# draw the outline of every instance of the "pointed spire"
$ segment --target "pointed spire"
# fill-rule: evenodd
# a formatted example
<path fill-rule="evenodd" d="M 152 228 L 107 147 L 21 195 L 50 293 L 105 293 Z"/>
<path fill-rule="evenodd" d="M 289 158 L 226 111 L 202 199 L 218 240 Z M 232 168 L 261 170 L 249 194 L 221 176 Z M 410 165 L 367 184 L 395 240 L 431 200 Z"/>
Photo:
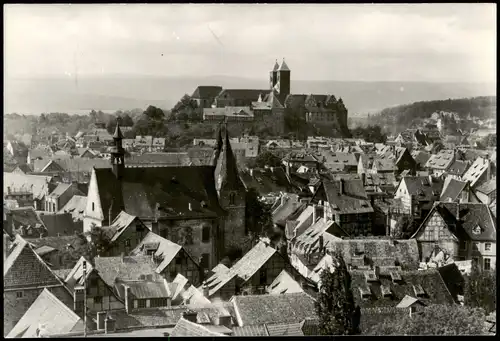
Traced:
<path fill-rule="evenodd" d="M 236 190 L 241 189 L 243 185 L 239 177 L 235 155 L 234 155 L 231 147 L 227 125 L 227 121 L 224 124 L 224 137 L 222 149 L 216 164 L 215 174 L 216 184 L 216 189 L 220 194 L 221 190 L 225 189 L 232 190 Z"/>
<path fill-rule="evenodd" d="M 285 64 L 285 60 L 284 57 L 281 65 L 278 70 L 279 71 L 290 71 L 290 70 L 286 63 Z"/>
<path fill-rule="evenodd" d="M 117 123 L 113 137 L 115 139 L 123 139 L 123 135 L 120 129 L 118 120 L 117 119 Z"/>
<path fill-rule="evenodd" d="M 273 72 L 276 71 L 278 71 L 279 67 L 280 67 L 277 61 L 277 58 L 275 61 L 275 64 L 273 68 Z"/>

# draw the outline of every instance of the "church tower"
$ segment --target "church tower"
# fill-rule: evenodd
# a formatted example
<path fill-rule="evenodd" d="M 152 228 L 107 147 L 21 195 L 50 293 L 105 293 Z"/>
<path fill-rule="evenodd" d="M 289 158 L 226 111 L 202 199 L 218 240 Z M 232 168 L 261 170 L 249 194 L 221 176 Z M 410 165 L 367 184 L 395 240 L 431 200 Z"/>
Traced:
<path fill-rule="evenodd" d="M 123 175 L 125 166 L 124 159 L 124 155 L 125 153 L 123 148 L 122 143 L 123 136 L 119 126 L 118 121 L 116 127 L 113 137 L 114 145 L 110 150 L 111 156 L 112 169 L 117 179 L 121 179 Z"/>
<path fill-rule="evenodd" d="M 245 220 L 246 192 L 245 188 L 239 176 L 236 159 L 231 147 L 226 123 L 219 128 L 217 140 L 223 142 L 220 151 L 216 152 L 218 156 L 215 163 L 215 184 L 221 208 L 225 211 L 225 216 L 222 218 L 220 231 L 222 232 L 221 241 L 223 252 L 218 254 L 222 254 L 230 248 L 234 246 L 241 246 L 241 243 L 246 236 Z"/>
<path fill-rule="evenodd" d="M 273 69 L 270 73 L 270 88 L 272 91 L 277 82 L 277 77 L 279 66 L 277 61 L 276 59 Z"/>
<path fill-rule="evenodd" d="M 290 77 L 291 71 L 285 62 L 284 58 L 283 60 L 277 71 L 277 82 L 275 86 L 274 85 L 275 90 L 279 93 L 279 99 L 281 103 L 284 103 L 286 98 L 290 93 Z"/>

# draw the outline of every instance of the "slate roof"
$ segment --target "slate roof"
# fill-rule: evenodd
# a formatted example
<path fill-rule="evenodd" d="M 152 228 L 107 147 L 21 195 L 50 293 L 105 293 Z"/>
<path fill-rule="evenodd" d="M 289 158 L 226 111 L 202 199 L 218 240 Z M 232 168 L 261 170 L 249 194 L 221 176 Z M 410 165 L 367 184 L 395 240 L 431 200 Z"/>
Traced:
<path fill-rule="evenodd" d="M 135 155 L 125 158 L 125 162 L 126 166 L 139 165 L 145 166 L 152 165 L 175 166 L 188 166 L 191 161 L 188 152 L 167 152 L 161 153 L 157 153 L 147 153 L 139 155 Z"/>
<path fill-rule="evenodd" d="M 122 261 L 122 257 L 98 257 L 94 259 L 95 265 L 94 265 L 100 276 L 108 286 L 113 287 L 116 279 L 127 280 L 139 280 L 141 275 L 154 275 L 155 273 L 156 265 L 150 256 L 125 256 Z"/>
<path fill-rule="evenodd" d="M 286 63 L 285 62 L 284 58 L 278 70 L 279 71 L 290 71 L 290 70 Z"/>
<path fill-rule="evenodd" d="M 78 245 L 84 244 L 86 243 L 86 239 L 80 236 L 76 235 L 69 236 L 57 236 L 38 238 L 24 238 L 27 242 L 34 246 L 35 249 L 38 249 L 44 246 L 47 246 L 59 251 L 64 250 L 70 245 L 76 249 Z"/>
<path fill-rule="evenodd" d="M 60 213 L 70 213 L 74 221 L 83 221 L 86 205 L 87 201 L 87 197 L 85 196 L 78 195 L 74 195 L 59 212 Z"/>
<path fill-rule="evenodd" d="M 324 197 L 331 207 L 332 207 L 333 213 L 346 214 L 350 214 L 369 213 L 374 212 L 370 202 L 367 198 L 365 189 L 361 180 L 346 180 L 332 181 L 324 180 L 322 185 L 315 193 L 314 198 Z"/>
<path fill-rule="evenodd" d="M 254 169 L 250 172 L 249 170 L 247 171 L 240 172 L 240 177 L 244 184 L 246 188 L 254 188 L 258 193 L 262 195 L 271 193 L 288 192 L 292 190 L 292 186 L 288 179 L 284 170 L 282 167 L 275 167 L 272 169 Z"/>
<path fill-rule="evenodd" d="M 52 270 L 52 271 L 57 277 L 63 281 L 65 281 L 65 280 L 69 274 L 72 270 L 71 268 L 69 269 L 60 269 Z"/>
<path fill-rule="evenodd" d="M 118 214 L 121 206 L 128 213 L 142 218 L 147 217 L 154 217 L 157 202 L 160 206 L 160 215 L 165 218 L 188 217 L 214 217 L 221 212 L 218 202 L 218 198 L 214 183 L 214 168 L 207 166 L 182 167 L 134 168 L 124 168 L 122 180 L 118 181 L 110 168 L 95 168 L 95 174 L 98 186 L 101 204 L 105 220 L 107 218 L 111 202 L 114 215 Z M 189 210 L 189 202 L 192 206 L 192 211 Z M 206 203 L 206 207 L 202 207 L 202 202 Z"/>
<path fill-rule="evenodd" d="M 17 166 L 16 169 L 18 169 L 24 173 L 26 174 L 32 172 L 33 170 L 31 165 L 27 164 L 21 164 Z"/>
<path fill-rule="evenodd" d="M 293 214 L 288 217 L 286 222 L 285 231 L 287 239 L 290 240 L 295 237 L 300 235 L 308 228 L 312 225 L 313 221 L 312 222 L 313 212 L 313 207 L 303 204 L 296 212 L 296 214 Z"/>
<path fill-rule="evenodd" d="M 259 95 L 263 94 L 267 94 L 269 91 L 269 89 L 262 90 L 254 89 L 223 89 L 217 96 L 217 98 L 223 98 L 226 94 L 230 96 L 230 98 L 235 99 L 251 101 L 257 101 L 259 97 Z"/>
<path fill-rule="evenodd" d="M 489 195 L 490 194 L 494 191 L 496 191 L 496 178 L 492 178 L 492 179 L 482 184 L 476 188 L 476 191 Z"/>
<path fill-rule="evenodd" d="M 19 337 L 28 338 L 35 338 L 41 336 L 47 337 L 54 334 L 60 334 L 72 332 L 83 331 L 84 327 L 83 320 L 74 312 L 46 288 L 45 288 L 36 299 L 23 316 L 7 336 L 7 338 L 15 338 Z"/>
<path fill-rule="evenodd" d="M 396 261 L 407 266 L 411 269 L 418 269 L 420 257 L 417 241 L 413 239 L 405 240 L 375 239 L 346 239 L 344 240 L 335 242 L 328 244 L 328 249 L 334 252 L 340 251 L 346 263 L 355 266 L 364 266 L 365 260 L 373 264 L 373 266 L 393 266 Z"/>
<path fill-rule="evenodd" d="M 273 222 L 277 223 L 287 219 L 291 214 L 301 206 L 298 195 L 294 194 L 284 193 L 281 198 L 277 200 L 284 200 L 283 204 L 279 206 L 272 212 L 272 216 Z"/>
<path fill-rule="evenodd" d="M 304 291 L 301 286 L 286 270 L 282 270 L 281 272 L 267 288 L 267 293 L 270 294 L 299 293 Z"/>
<path fill-rule="evenodd" d="M 172 302 L 180 304 L 189 304 L 201 306 L 206 306 L 212 304 L 208 298 L 204 297 L 203 293 L 191 284 L 189 282 L 182 274 L 178 273 L 172 282 L 172 286 L 171 290 L 172 294 Z"/>
<path fill-rule="evenodd" d="M 448 170 L 449 167 L 453 164 L 454 160 L 454 151 L 452 150 L 443 150 L 436 154 L 431 156 L 425 165 L 425 168 L 428 168 L 442 170 Z"/>
<path fill-rule="evenodd" d="M 49 148 L 34 148 L 29 151 L 29 155 L 31 159 L 43 158 L 47 158 L 51 157 L 53 153 L 51 149 Z"/>
<path fill-rule="evenodd" d="M 304 253 L 312 252 L 316 252 L 319 247 L 319 240 L 322 235 L 324 242 L 324 247 L 326 247 L 329 243 L 341 240 L 341 239 L 330 234 L 325 232 L 331 228 L 335 228 L 336 223 L 333 221 L 320 218 L 315 222 L 294 240 L 293 243 L 294 246 L 299 248 L 304 251 Z"/>
<path fill-rule="evenodd" d="M 174 328 L 170 334 L 171 337 L 175 337 L 180 336 L 180 337 L 193 336 L 199 336 L 197 337 L 206 336 L 213 336 L 211 337 L 220 336 L 227 336 L 224 334 L 211 331 L 204 326 L 187 320 L 182 317 L 177 323 Z"/>
<path fill-rule="evenodd" d="M 452 232 L 456 234 L 460 239 L 466 236 L 462 233 L 465 232 L 468 239 L 475 241 L 496 241 L 496 221 L 487 205 L 478 203 L 444 203 L 440 202 L 435 205 L 415 234 L 419 233 L 423 226 L 425 226 L 427 218 L 431 216 L 433 211 L 437 210 L 451 229 Z M 481 229 L 481 231 L 478 235 L 473 232 L 478 225 Z M 459 221 L 457 221 L 457 209 L 459 213 Z M 453 223 L 457 227 L 453 229 Z"/>
<path fill-rule="evenodd" d="M 465 161 L 455 160 L 451 165 L 447 171 L 449 175 L 450 174 L 460 176 L 460 177 L 463 176 L 466 171 L 468 166 L 468 162 Z"/>
<path fill-rule="evenodd" d="M 204 282 L 204 286 L 208 286 L 209 290 L 209 296 L 211 296 L 215 293 L 231 280 L 236 277 L 240 278 L 245 282 L 252 276 L 278 251 L 262 241 L 260 241 L 226 272 L 220 272 L 213 275 Z"/>
<path fill-rule="evenodd" d="M 374 157 L 372 168 L 377 170 L 378 172 L 385 171 L 395 171 L 396 167 L 395 163 L 393 159 L 376 157 L 375 159 Z"/>
<path fill-rule="evenodd" d="M 423 167 L 424 167 L 429 159 L 430 159 L 431 155 L 430 153 L 423 151 L 413 151 L 411 154 L 418 166 Z"/>
<path fill-rule="evenodd" d="M 360 270 L 354 270 L 350 271 L 352 283 L 351 283 L 355 304 L 362 308 L 385 307 L 396 307 L 406 295 L 416 296 L 414 286 L 420 286 L 424 292 L 424 297 L 417 297 L 426 305 L 430 303 L 451 305 L 454 304 L 454 300 L 441 277 L 440 273 L 435 269 L 427 270 L 397 271 L 403 280 L 393 282 L 390 275 L 382 274 L 378 275 L 376 281 L 371 281 L 367 282 L 365 275 L 366 271 Z M 360 291 L 361 287 L 370 294 L 370 298 L 362 298 Z M 382 297 L 382 286 L 388 290 L 386 291 L 392 295 L 384 297 Z"/>
<path fill-rule="evenodd" d="M 109 160 L 98 158 L 88 159 L 90 158 L 84 158 L 76 157 L 69 159 L 71 158 L 53 160 L 63 171 L 67 172 L 76 173 L 85 172 L 90 173 L 93 167 L 106 168 L 111 168 L 111 164 Z M 35 171 L 41 169 L 37 167 L 37 161 L 35 161 Z M 46 167 L 48 163 L 43 166 Z"/>
<path fill-rule="evenodd" d="M 161 273 L 172 261 L 177 254 L 181 251 L 182 247 L 179 245 L 152 232 L 149 232 L 130 254 L 135 255 L 143 254 L 143 249 L 144 251 L 146 245 L 157 245 L 155 251 L 154 256 L 162 260 L 155 269 L 156 273 Z M 196 265 L 198 263 L 193 260 Z"/>
<path fill-rule="evenodd" d="M 12 173 L 4 172 L 4 193 L 8 193 L 8 187 L 10 187 L 13 191 L 22 189 L 27 190 L 33 193 L 34 199 L 38 199 L 42 198 L 48 191 L 48 183 L 52 180 L 51 176 L 32 175 L 16 173 Z"/>
<path fill-rule="evenodd" d="M 290 293 L 292 294 L 272 295 L 261 295 L 233 296 L 230 301 L 232 301 L 241 320 L 237 322 L 239 326 L 256 325 L 279 323 L 295 323 L 300 322 L 307 318 L 316 318 L 315 301 L 312 297 L 305 293 Z"/>
<path fill-rule="evenodd" d="M 414 303 L 418 302 L 422 302 L 419 299 L 408 295 L 407 295 L 397 304 L 396 308 L 407 308 L 411 307 Z"/>
<path fill-rule="evenodd" d="M 47 230 L 47 236 L 51 237 L 61 235 L 72 235 L 82 232 L 83 222 L 77 223 L 74 222 L 71 214 L 67 213 L 44 213 L 40 214 L 40 218 L 43 222 Z"/>
<path fill-rule="evenodd" d="M 312 153 L 304 152 L 290 152 L 283 158 L 288 161 L 299 162 L 318 162 L 318 159 L 311 154 Z"/>
<path fill-rule="evenodd" d="M 19 229 L 21 227 L 26 227 L 30 226 L 34 228 L 38 226 L 39 228 L 47 229 L 43 221 L 37 213 L 33 207 L 19 207 L 17 208 L 11 208 L 9 209 L 5 208 L 5 212 L 10 212 L 12 215 L 12 219 L 13 225 L 15 229 Z"/>
<path fill-rule="evenodd" d="M 415 177 L 404 177 L 402 181 L 404 181 L 406 185 L 407 189 L 409 195 L 415 195 L 419 201 L 431 201 L 434 197 L 439 197 L 442 190 L 443 185 L 443 181 L 433 178 L 431 182 L 428 176 L 419 176 Z"/>
<path fill-rule="evenodd" d="M 463 191 L 465 190 L 467 186 L 467 182 L 460 181 L 455 179 L 451 179 L 441 195 L 440 200 L 441 201 L 445 202 L 449 200 L 454 201 L 458 199 L 462 192 Z"/>
<path fill-rule="evenodd" d="M 126 211 L 121 211 L 114 219 L 109 227 L 105 228 L 106 233 L 112 242 L 116 241 L 125 230 L 138 218 L 125 212 Z"/>
<path fill-rule="evenodd" d="M 220 86 L 198 86 L 193 93 L 191 97 L 195 99 L 209 99 L 213 100 L 222 90 L 223 88 Z"/>
<path fill-rule="evenodd" d="M 40 257 L 34 251 L 27 241 L 18 235 L 16 235 L 16 238 L 12 244 L 10 253 L 4 263 L 4 288 L 18 288 L 38 286 L 62 285 L 62 284 L 57 277 Z"/>
<path fill-rule="evenodd" d="M 329 164 L 334 163 L 340 163 L 349 166 L 357 166 L 358 163 L 354 154 L 350 153 L 334 152 L 326 150 L 323 150 L 319 153 L 324 157 L 325 161 L 324 162 Z"/>
<path fill-rule="evenodd" d="M 150 280 L 120 281 L 114 286 L 122 299 L 124 298 L 124 286 L 128 286 L 133 297 L 140 299 L 161 298 L 168 298 L 172 296 L 168 286 L 165 280 L 149 281 Z"/>

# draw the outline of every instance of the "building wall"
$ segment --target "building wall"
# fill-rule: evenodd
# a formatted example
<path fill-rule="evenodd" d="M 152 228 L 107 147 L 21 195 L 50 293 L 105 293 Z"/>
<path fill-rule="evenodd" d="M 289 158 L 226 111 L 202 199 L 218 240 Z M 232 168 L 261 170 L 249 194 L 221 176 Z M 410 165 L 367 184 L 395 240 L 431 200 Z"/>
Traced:
<path fill-rule="evenodd" d="M 234 278 L 229 281 L 220 289 L 209 298 L 211 300 L 217 299 L 221 299 L 223 301 L 229 301 L 229 299 L 235 295 L 236 291 L 236 279 Z"/>
<path fill-rule="evenodd" d="M 265 288 L 270 285 L 283 270 L 285 270 L 289 273 L 295 272 L 292 266 L 287 262 L 276 252 L 250 279 L 245 282 L 243 286 L 246 292 L 250 294 L 258 294 L 265 293 Z M 258 291 L 260 287 L 263 291 Z M 262 277 L 260 276 L 265 275 Z"/>
<path fill-rule="evenodd" d="M 200 277 L 200 268 L 182 249 L 174 258 L 171 262 L 165 269 L 162 274 L 168 281 L 172 281 L 175 277 L 179 273 L 186 277 L 190 283 L 196 287 L 201 284 Z"/>
<path fill-rule="evenodd" d="M 123 253 L 127 255 L 140 243 L 149 231 L 149 229 L 136 218 L 122 233 L 119 237 L 113 244 L 111 248 L 107 250 L 106 255 L 109 257 L 119 256 Z"/>
<path fill-rule="evenodd" d="M 404 181 L 401 181 L 395 193 L 394 199 L 401 199 L 402 204 L 404 212 L 409 214 L 411 211 L 411 196 L 408 192 L 407 187 Z"/>
<path fill-rule="evenodd" d="M 117 299 L 113 292 L 95 272 L 92 272 L 87 281 L 87 288 L 86 292 L 87 304 L 87 308 L 89 312 L 96 313 L 102 311 L 115 310 L 124 309 L 124 304 Z M 75 300 L 76 306 L 74 306 L 76 311 L 83 311 L 83 295 L 76 295 Z"/>
<path fill-rule="evenodd" d="M 455 259 L 460 258 L 459 245 L 459 241 L 452 235 L 440 214 L 435 211 L 429 219 L 428 219 L 426 224 L 416 237 L 419 247 L 421 260 L 425 262 L 425 258 L 430 256 L 437 244 L 442 250 L 444 250 Z"/>
<path fill-rule="evenodd" d="M 351 214 L 336 214 L 332 217 L 335 222 L 345 231 L 351 236 L 361 236 L 371 234 L 373 233 L 372 229 L 373 225 L 373 217 L 374 215 L 372 211 L 371 213 Z"/>
<path fill-rule="evenodd" d="M 44 289 L 44 287 L 35 288 L 24 290 L 21 288 L 14 290 L 4 289 L 3 300 L 4 298 L 4 336 L 6 336 L 31 306 L 36 299 Z M 67 296 L 69 295 L 62 286 L 58 287 L 48 287 L 48 289 L 58 297 Z M 17 294 L 18 292 L 22 292 L 22 297 L 18 299 Z M 72 302 L 64 302 L 70 304 Z M 63 294 L 61 296 L 57 293 Z"/>
<path fill-rule="evenodd" d="M 89 186 L 87 198 L 87 202 L 84 215 L 84 232 L 89 232 L 91 228 L 92 223 L 96 224 L 96 226 L 102 226 L 102 222 L 104 218 L 99 195 L 97 182 L 95 172 L 93 169 Z"/>
<path fill-rule="evenodd" d="M 490 205 L 495 198 L 496 200 L 496 190 L 493 191 L 493 192 L 488 195 L 477 191 L 475 193 L 480 202 L 486 204 L 486 205 Z"/>

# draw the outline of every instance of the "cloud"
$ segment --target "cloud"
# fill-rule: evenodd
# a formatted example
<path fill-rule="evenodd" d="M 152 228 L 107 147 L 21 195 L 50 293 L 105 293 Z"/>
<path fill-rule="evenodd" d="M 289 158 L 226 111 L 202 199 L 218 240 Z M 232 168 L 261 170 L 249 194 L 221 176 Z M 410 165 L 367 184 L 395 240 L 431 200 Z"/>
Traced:
<path fill-rule="evenodd" d="M 222 5 L 218 4 L 196 5 L 179 4 L 171 5 L 5 5 L 5 61 L 8 75 L 25 74 L 43 74 L 60 75 L 72 68 L 76 58 L 79 72 L 83 74 L 104 70 L 110 73 L 137 73 L 179 76 L 235 75 L 254 78 L 266 77 L 276 58 L 286 57 L 295 79 L 384 80 L 389 76 L 405 80 L 436 80 L 493 81 L 496 74 L 496 8 L 494 4 L 334 5 Z"/>

